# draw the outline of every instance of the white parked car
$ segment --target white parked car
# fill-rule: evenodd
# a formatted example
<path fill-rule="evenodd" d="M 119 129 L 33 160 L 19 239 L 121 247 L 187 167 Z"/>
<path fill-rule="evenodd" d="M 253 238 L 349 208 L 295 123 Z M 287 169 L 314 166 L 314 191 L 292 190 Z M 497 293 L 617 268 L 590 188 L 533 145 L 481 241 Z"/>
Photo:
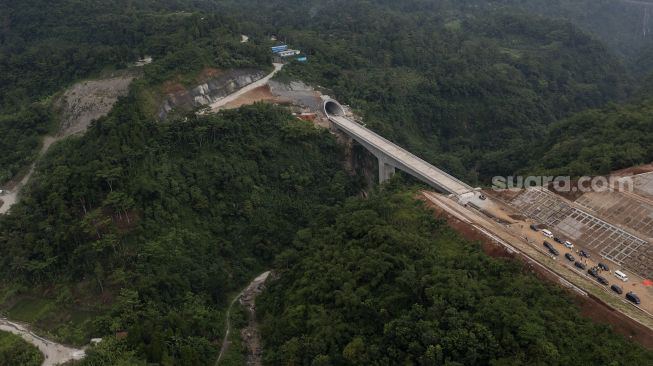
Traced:
<path fill-rule="evenodd" d="M 542 232 L 544 236 L 549 238 L 553 238 L 553 236 L 552 232 L 546 229 L 544 229 L 540 232 Z"/>
<path fill-rule="evenodd" d="M 566 248 L 572 249 L 574 247 L 573 243 L 570 242 L 570 241 L 566 241 L 563 243 Z"/>
<path fill-rule="evenodd" d="M 614 273 L 615 277 L 616 277 L 622 281 L 626 282 L 627 280 L 628 282 L 628 277 L 624 272 L 617 270 Z"/>

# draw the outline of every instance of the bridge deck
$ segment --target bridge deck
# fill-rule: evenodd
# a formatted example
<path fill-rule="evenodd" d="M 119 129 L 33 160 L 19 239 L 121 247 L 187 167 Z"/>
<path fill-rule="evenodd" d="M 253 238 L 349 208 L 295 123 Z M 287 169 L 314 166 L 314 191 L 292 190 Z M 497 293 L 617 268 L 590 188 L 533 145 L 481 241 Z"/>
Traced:
<path fill-rule="evenodd" d="M 422 175 L 435 184 L 447 190 L 448 192 L 460 195 L 473 190 L 472 187 L 428 163 L 404 149 L 387 140 L 379 135 L 342 116 L 329 115 L 330 120 L 357 140 L 361 140 L 373 146 L 381 152 Z"/>

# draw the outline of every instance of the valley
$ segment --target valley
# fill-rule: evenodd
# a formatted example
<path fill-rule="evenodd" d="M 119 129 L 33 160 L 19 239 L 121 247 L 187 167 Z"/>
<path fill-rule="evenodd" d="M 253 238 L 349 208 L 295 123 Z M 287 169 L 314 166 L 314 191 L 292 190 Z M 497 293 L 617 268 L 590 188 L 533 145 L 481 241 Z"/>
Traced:
<path fill-rule="evenodd" d="M 0 365 L 132 366 L 249 365 L 647 365 L 653 363 L 653 83 L 652 45 L 646 1 L 406 1 L 182 0 L 57 1 L 29 0 L 0 4 L 0 331 Z M 494 186 L 497 177 L 567 177 L 572 182 L 601 177 L 633 181 L 628 188 L 562 192 L 549 185 L 505 191 Z"/>

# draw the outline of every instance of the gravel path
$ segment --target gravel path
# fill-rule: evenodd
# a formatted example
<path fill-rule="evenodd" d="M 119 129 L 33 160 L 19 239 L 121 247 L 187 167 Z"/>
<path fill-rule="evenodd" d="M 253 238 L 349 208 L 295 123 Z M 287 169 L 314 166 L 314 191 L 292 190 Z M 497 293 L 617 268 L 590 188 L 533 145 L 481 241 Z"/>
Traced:
<path fill-rule="evenodd" d="M 226 314 L 226 322 L 225 333 L 222 344 L 220 352 L 215 364 L 217 366 L 220 362 L 224 354 L 227 350 L 229 346 L 229 341 L 228 339 L 231 331 L 230 316 L 233 306 L 242 296 L 249 297 L 253 293 L 257 291 L 260 287 L 267 279 L 271 272 L 267 271 L 258 276 L 244 289 L 237 295 L 233 299 L 230 304 Z"/>
<path fill-rule="evenodd" d="M 274 65 L 274 69 L 271 73 L 259 80 L 252 83 L 229 95 L 211 104 L 210 105 L 210 109 L 215 112 L 225 105 L 237 99 L 242 96 L 242 95 L 267 84 L 269 80 L 273 77 L 283 68 L 283 64 L 276 63 L 272 65 Z"/>
<path fill-rule="evenodd" d="M 134 76 L 128 74 L 99 80 L 92 80 L 76 83 L 65 92 L 62 100 L 58 102 L 63 108 L 62 116 L 63 122 L 61 129 L 57 135 L 44 137 L 43 144 L 36 161 L 42 157 L 53 143 L 71 135 L 85 132 L 93 121 L 108 114 L 116 103 L 118 98 L 127 94 Z M 6 214 L 13 205 L 18 202 L 21 189 L 27 184 L 35 168 L 35 161 L 25 176 L 11 189 L 6 191 L 5 195 L 0 195 L 2 202 L 0 206 L 0 215 Z"/>
<path fill-rule="evenodd" d="M 53 366 L 73 360 L 79 360 L 85 356 L 85 350 L 68 347 L 51 341 L 41 337 L 33 333 L 25 326 L 18 323 L 12 322 L 4 318 L 0 318 L 0 331 L 3 331 L 18 335 L 31 344 L 35 346 L 44 354 L 45 358 L 41 366 Z"/>

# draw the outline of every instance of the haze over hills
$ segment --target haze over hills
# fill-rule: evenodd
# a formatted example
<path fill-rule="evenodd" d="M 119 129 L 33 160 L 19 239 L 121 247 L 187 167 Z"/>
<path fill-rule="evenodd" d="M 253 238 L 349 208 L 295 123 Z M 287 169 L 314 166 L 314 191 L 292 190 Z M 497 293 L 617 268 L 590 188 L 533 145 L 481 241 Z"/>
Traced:
<path fill-rule="evenodd" d="M 486 12 L 477 9 L 461 15 L 459 7 L 439 2 L 408 1 L 399 3 L 377 2 L 334 2 L 316 5 L 281 1 L 270 5 L 269 11 L 261 13 L 261 24 L 271 23 L 282 30 L 284 37 L 298 44 L 317 60 L 302 68 L 289 69 L 292 75 L 330 88 L 346 102 L 361 109 L 369 125 L 449 171 L 472 182 L 487 182 L 492 175 L 506 175 L 533 165 L 539 151 L 547 148 L 542 137 L 551 134 L 549 124 L 581 110 L 599 107 L 610 101 L 622 101 L 636 88 L 632 75 L 616 55 L 599 42 L 568 23 L 528 15 L 511 9 Z M 630 160 L 642 163 L 651 158 L 650 153 Z M 621 168 L 618 162 L 610 162 L 609 169 Z"/>
<path fill-rule="evenodd" d="M 653 24 L 651 13 L 653 9 L 653 3 L 647 0 L 640 1 L 630 0 L 562 0 L 545 2 L 532 0 L 520 1 L 506 0 L 480 2 L 490 8 L 513 7 L 528 12 L 548 17 L 565 19 L 570 21 L 586 31 L 594 35 L 626 60 L 627 64 L 638 73 L 643 74 L 649 72 L 652 64 L 643 57 L 653 47 L 653 35 L 651 31 Z M 464 1 L 457 2 L 462 8 L 478 6 L 479 1 Z"/>
<path fill-rule="evenodd" d="M 100 337 L 74 365 L 214 365 L 244 365 L 252 354 L 265 365 L 488 365 L 653 364 L 646 331 L 633 331 L 581 315 L 578 297 L 533 274 L 532 268 L 515 259 L 491 257 L 416 198 L 422 186 L 400 174 L 381 187 L 369 184 L 376 161 L 320 126 L 320 111 L 308 111 L 317 89 L 349 105 L 366 126 L 474 186 L 487 185 L 493 176 L 521 173 L 573 175 L 601 174 L 653 161 L 652 89 L 648 5 L 637 1 L 582 0 L 536 1 L 429 1 L 170 0 L 62 1 L 27 0 L 0 3 L 0 189 L 17 192 L 17 202 L 0 216 L 0 316 L 27 323 L 51 340 L 79 348 Z M 212 113 L 197 108 L 206 90 L 235 91 L 234 77 L 255 79 L 272 71 L 272 35 L 307 55 L 307 62 L 289 61 L 274 79 L 282 98 L 267 84 L 253 92 L 271 102 Z M 36 350 L 5 334 L 0 335 L 0 363 L 29 365 L 41 363 Z M 270 270 L 270 280 L 257 302 L 256 317 L 237 302 L 250 280 Z M 67 135 L 71 120 L 82 119 L 92 110 L 95 120 Z M 304 106 L 287 97 L 298 92 Z"/>
<path fill-rule="evenodd" d="M 631 0 L 561 0 L 549 1 L 527 0 L 458 0 L 412 0 L 399 2 L 382 0 L 367 1 L 367 3 L 385 6 L 403 11 L 423 11 L 436 12 L 443 17 L 469 17 L 482 16 L 487 12 L 522 12 L 551 18 L 568 20 L 602 41 L 617 54 L 624 58 L 627 64 L 639 73 L 647 73 L 652 66 L 643 56 L 648 53 L 653 45 L 651 29 L 653 22 L 650 13 L 653 2 L 646 0 L 639 1 Z M 337 9 L 339 5 L 338 1 L 310 1 L 304 2 L 283 0 L 267 2 L 266 12 L 272 22 L 281 23 L 285 18 L 282 14 L 294 13 L 304 20 L 316 17 L 320 11 L 332 7 Z"/>

